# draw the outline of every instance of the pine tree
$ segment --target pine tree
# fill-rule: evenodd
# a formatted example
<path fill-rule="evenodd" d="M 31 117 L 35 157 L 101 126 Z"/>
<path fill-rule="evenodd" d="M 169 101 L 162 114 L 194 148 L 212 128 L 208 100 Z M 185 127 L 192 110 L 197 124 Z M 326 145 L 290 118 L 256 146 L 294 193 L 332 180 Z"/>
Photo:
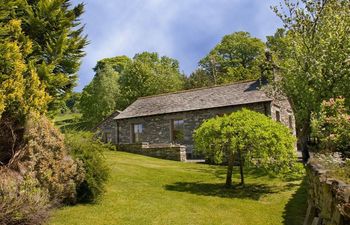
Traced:
<path fill-rule="evenodd" d="M 83 49 L 88 43 L 86 36 L 83 36 L 83 27 L 79 20 L 80 17 L 84 11 L 84 6 L 82 3 L 72 8 L 69 0 L 53 0 L 49 1 L 37 0 L 31 0 L 24 4 L 20 5 L 16 10 L 16 16 L 23 21 L 22 24 L 23 32 L 32 40 L 33 46 L 33 50 L 29 57 L 34 58 L 39 78 L 46 84 L 46 89 L 53 101 L 49 105 L 49 110 L 55 110 L 62 104 L 64 99 L 72 90 L 76 83 L 78 70 L 80 66 L 80 60 L 85 54 Z"/>

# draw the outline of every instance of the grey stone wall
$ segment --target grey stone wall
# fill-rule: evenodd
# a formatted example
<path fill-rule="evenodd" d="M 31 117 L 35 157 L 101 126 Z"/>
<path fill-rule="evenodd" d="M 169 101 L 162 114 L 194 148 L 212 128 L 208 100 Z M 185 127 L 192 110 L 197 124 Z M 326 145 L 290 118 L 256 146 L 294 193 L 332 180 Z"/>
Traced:
<path fill-rule="evenodd" d="M 281 123 L 290 128 L 292 133 L 295 135 L 296 135 L 295 128 L 295 118 L 291 107 L 288 101 L 289 100 L 275 100 L 272 102 L 271 111 L 271 115 L 272 119 L 276 120 L 276 112 L 279 111 L 280 115 Z"/>
<path fill-rule="evenodd" d="M 193 148 L 193 137 L 192 139 L 193 132 L 204 120 L 220 115 L 233 112 L 238 110 L 244 107 L 253 110 L 260 112 L 264 114 L 270 115 L 271 111 L 271 107 L 269 102 L 267 103 L 257 103 L 246 105 L 235 106 L 218 108 L 176 113 L 159 115 L 137 118 L 123 119 L 117 121 L 119 128 L 119 144 L 129 144 L 132 139 L 131 134 L 132 128 L 132 124 L 136 124 L 140 123 L 143 124 L 143 137 L 142 141 L 147 142 L 151 144 L 164 143 L 171 143 L 171 120 L 182 119 L 184 120 L 184 142 L 180 143 L 186 146 L 187 153 L 192 154 Z"/>
<path fill-rule="evenodd" d="M 186 147 L 181 145 L 151 145 L 147 143 L 142 143 L 138 144 L 119 144 L 118 146 L 118 150 L 133 153 L 164 159 L 180 161 L 186 161 Z"/>
<path fill-rule="evenodd" d="M 327 171 L 319 165 L 314 163 L 309 163 L 307 166 L 308 197 L 308 207 L 307 214 L 305 218 L 304 225 L 350 225 L 350 185 L 338 180 L 327 177 Z"/>
<path fill-rule="evenodd" d="M 98 125 L 97 125 L 95 129 L 96 133 L 96 137 L 100 138 L 102 141 L 107 142 L 116 143 L 117 141 L 117 123 L 114 119 L 119 113 L 119 111 L 116 111 L 109 116 Z"/>

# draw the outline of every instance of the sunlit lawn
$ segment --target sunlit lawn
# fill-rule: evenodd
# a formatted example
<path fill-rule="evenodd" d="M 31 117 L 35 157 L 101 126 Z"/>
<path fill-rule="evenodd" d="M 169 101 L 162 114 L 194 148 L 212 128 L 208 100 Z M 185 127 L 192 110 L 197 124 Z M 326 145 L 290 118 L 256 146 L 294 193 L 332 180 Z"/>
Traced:
<path fill-rule="evenodd" d="M 74 123 L 74 121 L 79 119 L 80 117 L 81 119 L 81 114 L 79 113 L 68 113 L 64 114 L 60 114 L 56 116 L 55 115 L 54 121 L 57 126 L 57 127 L 61 127 L 69 124 Z"/>
<path fill-rule="evenodd" d="M 149 224 L 172 225 L 194 225 L 198 224 L 219 225 L 277 225 L 281 224 L 290 225 L 298 225 L 302 224 L 306 203 L 306 199 L 304 185 L 300 185 L 302 181 L 284 182 L 254 173 L 249 173 L 246 178 L 247 186 L 243 189 L 226 189 L 223 185 L 225 178 L 225 167 L 185 163 L 158 159 L 121 152 L 106 152 L 106 157 L 111 169 L 111 176 L 107 187 L 107 191 L 99 203 L 88 205 L 80 205 L 63 208 L 54 212 L 50 224 L 61 225 L 94 225 L 110 225 L 114 224 L 129 225 L 145 225 Z M 238 182 L 237 170 L 234 181 Z"/>
<path fill-rule="evenodd" d="M 60 128 L 62 132 L 76 130 L 85 130 L 92 127 L 89 127 L 90 123 L 85 121 L 85 122 L 81 120 L 82 114 L 78 113 L 67 113 L 63 114 L 60 114 L 56 116 L 55 115 L 54 122 L 57 128 Z"/>

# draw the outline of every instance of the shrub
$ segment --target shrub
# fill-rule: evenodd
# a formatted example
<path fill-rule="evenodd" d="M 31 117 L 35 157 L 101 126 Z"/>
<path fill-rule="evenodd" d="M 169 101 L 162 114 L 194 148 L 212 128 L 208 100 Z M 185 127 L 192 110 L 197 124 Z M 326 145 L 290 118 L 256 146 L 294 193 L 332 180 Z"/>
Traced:
<path fill-rule="evenodd" d="M 15 172 L 5 168 L 0 168 L 0 173 L 1 177 L 0 182 L 0 225 L 16 225 L 20 224 L 25 225 L 38 224 L 43 224 L 46 220 L 48 218 L 50 206 L 49 201 L 49 197 L 47 192 L 38 187 L 39 183 L 36 179 L 28 175 L 24 177 Z"/>
<path fill-rule="evenodd" d="M 83 182 L 77 187 L 77 197 L 79 202 L 95 202 L 98 198 L 104 191 L 105 182 L 107 181 L 109 172 L 108 166 L 107 166 L 103 157 L 103 151 L 108 150 L 109 146 L 98 141 L 99 140 L 94 140 L 92 133 L 80 131 L 81 132 L 74 131 L 66 133 L 66 144 L 74 158 L 82 162 L 85 173 L 85 178 Z"/>
<path fill-rule="evenodd" d="M 340 97 L 341 98 L 331 99 L 328 101 L 323 101 L 319 115 L 314 115 L 312 124 L 313 136 L 319 140 L 319 146 L 320 150 L 334 152 L 340 152 L 344 154 L 350 155 L 350 116 L 345 106 L 345 99 Z"/>
<path fill-rule="evenodd" d="M 194 136 L 196 152 L 202 153 L 210 159 L 217 163 L 227 160 L 228 164 L 228 171 L 226 181 L 226 185 L 231 185 L 232 168 L 235 161 L 239 161 L 240 166 L 241 184 L 244 184 L 243 169 L 243 165 L 258 167 L 263 169 L 267 172 L 275 174 L 289 175 L 295 173 L 297 176 L 301 170 L 302 166 L 296 164 L 297 156 L 296 158 L 295 139 L 288 128 L 283 125 L 260 113 L 244 109 L 243 110 L 227 115 L 210 119 L 204 122 L 195 132 Z"/>
<path fill-rule="evenodd" d="M 12 161 L 10 167 L 20 172 L 24 176 L 30 174 L 38 180 L 41 188 L 48 191 L 50 201 L 58 204 L 63 203 L 74 204 L 76 201 L 76 190 L 78 185 L 83 181 L 85 173 L 81 164 L 78 160 L 76 161 L 68 155 L 67 149 L 65 148 L 63 135 L 59 132 L 47 118 L 43 117 L 39 117 L 32 114 L 28 119 L 25 128 L 24 138 L 25 142 L 25 146 L 20 150 Z"/>

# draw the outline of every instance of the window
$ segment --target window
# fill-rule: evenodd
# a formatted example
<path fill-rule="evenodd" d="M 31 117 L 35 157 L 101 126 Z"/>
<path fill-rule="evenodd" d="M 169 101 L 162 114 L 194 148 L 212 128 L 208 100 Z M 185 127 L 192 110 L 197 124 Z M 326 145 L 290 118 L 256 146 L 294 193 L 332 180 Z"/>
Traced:
<path fill-rule="evenodd" d="M 141 124 L 133 124 L 132 127 L 132 142 L 134 143 L 138 143 L 142 142 L 143 125 Z"/>
<path fill-rule="evenodd" d="M 289 128 L 292 129 L 293 129 L 293 120 L 292 115 L 289 115 Z"/>
<path fill-rule="evenodd" d="M 172 142 L 182 144 L 184 140 L 184 120 L 172 120 Z"/>
<path fill-rule="evenodd" d="M 280 110 L 279 112 L 279 110 L 276 110 L 276 121 L 281 122 Z"/>
<path fill-rule="evenodd" d="M 105 135 L 105 142 L 108 143 L 112 142 L 112 134 L 110 132 L 106 132 Z"/>

